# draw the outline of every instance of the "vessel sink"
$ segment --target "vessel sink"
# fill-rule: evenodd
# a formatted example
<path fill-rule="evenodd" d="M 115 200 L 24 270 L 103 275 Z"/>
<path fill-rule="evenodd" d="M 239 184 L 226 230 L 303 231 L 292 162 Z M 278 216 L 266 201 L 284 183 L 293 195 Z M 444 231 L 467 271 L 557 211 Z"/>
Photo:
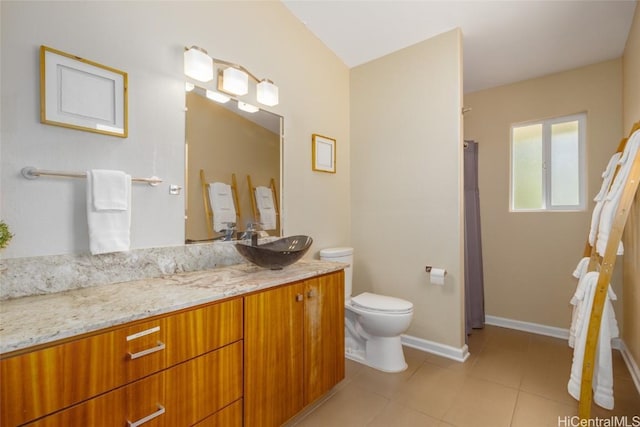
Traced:
<path fill-rule="evenodd" d="M 252 263 L 261 267 L 277 270 L 294 263 L 304 256 L 310 247 L 313 241 L 312 237 L 301 235 L 295 235 L 255 246 L 241 242 L 237 242 L 235 246 L 238 252 L 246 259 Z"/>

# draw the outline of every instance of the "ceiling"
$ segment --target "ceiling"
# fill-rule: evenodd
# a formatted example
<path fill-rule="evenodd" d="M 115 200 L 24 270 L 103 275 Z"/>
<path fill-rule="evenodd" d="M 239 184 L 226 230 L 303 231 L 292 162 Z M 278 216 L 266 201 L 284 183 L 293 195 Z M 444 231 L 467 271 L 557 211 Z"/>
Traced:
<path fill-rule="evenodd" d="M 620 57 L 623 52 L 637 2 L 632 0 L 547 0 L 541 1 L 513 0 L 497 1 L 479 0 L 469 1 L 447 0 L 380 1 L 314 0 L 283 0 L 284 4 L 295 16 L 349 67 L 354 67 L 455 28 L 460 27 L 463 33 L 464 93 L 470 92 L 524 80 Z"/>

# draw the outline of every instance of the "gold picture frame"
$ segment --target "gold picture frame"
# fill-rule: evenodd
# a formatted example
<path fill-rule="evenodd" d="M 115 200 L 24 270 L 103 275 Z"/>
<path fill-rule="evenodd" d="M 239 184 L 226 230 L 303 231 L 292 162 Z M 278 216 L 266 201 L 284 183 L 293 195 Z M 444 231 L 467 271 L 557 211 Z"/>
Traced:
<path fill-rule="evenodd" d="M 336 140 L 319 134 L 312 134 L 312 167 L 313 171 L 332 173 L 336 173 Z"/>
<path fill-rule="evenodd" d="M 126 138 L 128 134 L 128 104 L 127 73 L 92 61 L 42 45 L 40 49 L 40 113 L 41 123 Z"/>

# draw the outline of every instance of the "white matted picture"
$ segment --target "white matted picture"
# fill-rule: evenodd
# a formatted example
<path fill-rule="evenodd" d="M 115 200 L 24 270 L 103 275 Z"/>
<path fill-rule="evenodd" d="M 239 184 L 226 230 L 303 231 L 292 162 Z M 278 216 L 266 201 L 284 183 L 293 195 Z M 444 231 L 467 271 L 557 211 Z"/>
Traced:
<path fill-rule="evenodd" d="M 40 71 L 41 119 L 42 123 L 127 138 L 128 127 L 127 116 L 127 74 L 119 70 L 109 67 L 63 52 L 41 45 L 40 54 Z"/>
<path fill-rule="evenodd" d="M 312 134 L 312 170 L 331 173 L 336 173 L 336 140 L 334 139 L 317 134 Z"/>

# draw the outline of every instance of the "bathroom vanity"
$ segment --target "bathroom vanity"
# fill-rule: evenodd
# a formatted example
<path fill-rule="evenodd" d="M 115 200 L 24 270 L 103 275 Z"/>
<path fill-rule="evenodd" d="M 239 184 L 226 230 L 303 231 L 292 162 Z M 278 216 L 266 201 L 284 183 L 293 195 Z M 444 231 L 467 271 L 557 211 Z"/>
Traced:
<path fill-rule="evenodd" d="M 3 320 L 0 332 L 0 425 L 5 426 L 86 426 L 244 426 L 279 426 L 335 386 L 344 376 L 344 265 L 314 261 L 301 261 L 283 270 L 271 271 L 246 264 L 40 296 L 26 297 L 1 302 L 0 311 Z"/>

